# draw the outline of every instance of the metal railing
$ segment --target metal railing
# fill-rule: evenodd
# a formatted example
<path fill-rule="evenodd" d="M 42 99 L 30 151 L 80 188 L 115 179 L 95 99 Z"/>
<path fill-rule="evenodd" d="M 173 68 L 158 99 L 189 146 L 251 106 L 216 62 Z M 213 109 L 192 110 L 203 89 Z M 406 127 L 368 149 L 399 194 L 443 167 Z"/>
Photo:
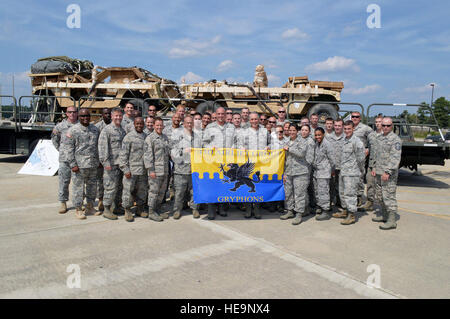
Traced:
<path fill-rule="evenodd" d="M 444 142 L 446 140 L 445 139 L 441 129 L 432 109 L 429 104 L 412 104 L 394 103 L 373 103 L 369 105 L 367 109 L 367 113 L 366 117 L 369 118 L 370 110 L 373 106 L 392 106 L 411 107 L 417 107 L 415 108 L 422 107 L 426 107 L 430 112 L 435 122 L 441 137 Z"/>
<path fill-rule="evenodd" d="M 27 124 L 33 125 L 38 120 L 44 119 L 43 123 L 44 122 L 54 123 L 57 115 L 64 116 L 64 112 L 57 112 L 56 109 L 57 103 L 57 99 L 69 99 L 73 101 L 73 105 L 76 109 L 76 102 L 74 98 L 69 96 L 61 96 L 35 95 L 29 96 L 20 96 L 18 106 L 15 118 L 16 118 L 18 129 L 18 131 L 22 131 L 23 114 L 24 115 L 30 114 L 29 118 L 25 117 L 25 120 L 27 120 Z M 42 111 L 38 109 L 40 106 L 39 102 L 47 103 L 50 98 L 52 104 L 50 111 Z M 31 104 L 28 110 L 26 109 L 22 101 L 26 98 L 31 98 Z"/>
<path fill-rule="evenodd" d="M 0 95 L 0 120 L 3 121 L 11 121 L 11 118 L 14 123 L 14 128 L 17 133 L 17 118 L 16 114 L 17 110 L 17 101 L 15 97 L 11 95 Z M 13 102 L 9 105 L 4 105 L 3 98 L 11 99 L 12 101 Z M 8 110 L 6 111 L 2 108 L 5 107 L 11 107 L 12 109 L 13 110 Z M 11 116 L 5 117 L 5 114 L 11 114 Z"/>

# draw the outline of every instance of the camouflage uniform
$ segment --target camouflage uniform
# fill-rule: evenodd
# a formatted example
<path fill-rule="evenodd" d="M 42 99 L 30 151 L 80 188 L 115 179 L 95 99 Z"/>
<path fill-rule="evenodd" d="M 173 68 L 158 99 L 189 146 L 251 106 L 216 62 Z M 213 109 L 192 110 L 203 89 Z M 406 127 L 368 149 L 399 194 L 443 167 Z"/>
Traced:
<path fill-rule="evenodd" d="M 134 121 L 126 125 L 124 129 L 126 133 L 126 134 L 130 133 L 130 132 L 135 130 L 134 123 Z"/>
<path fill-rule="evenodd" d="M 271 133 L 271 138 L 270 149 L 272 150 L 283 149 L 287 144 L 290 140 L 290 139 L 283 136 L 283 137 L 281 140 L 276 136 L 272 134 Z"/>
<path fill-rule="evenodd" d="M 333 133 L 326 135 L 325 138 L 331 145 L 334 152 L 335 158 L 335 172 L 334 176 L 331 176 L 330 183 L 330 198 L 332 203 L 336 206 L 341 206 L 341 202 L 339 196 L 339 179 L 341 167 L 342 148 L 345 137 L 345 134 L 343 133 L 338 137 L 334 131 Z"/>
<path fill-rule="evenodd" d="M 83 200 L 84 187 L 86 187 L 85 195 L 87 203 L 92 203 L 95 201 L 96 193 L 96 177 L 97 169 L 99 165 L 98 152 L 97 146 L 99 137 L 99 130 L 95 125 L 90 124 L 86 127 L 78 123 L 69 129 L 66 135 L 68 138 L 68 144 L 69 144 L 67 157 L 71 168 L 78 167 L 80 171 L 76 172 L 72 172 L 73 186 L 73 205 L 78 208 L 82 206 Z"/>
<path fill-rule="evenodd" d="M 169 158 L 170 146 L 168 137 L 164 134 L 158 135 L 155 130 L 145 139 L 144 152 L 144 164 L 147 171 L 149 188 L 148 193 L 148 198 L 149 214 L 151 210 L 155 213 L 155 209 L 161 205 L 163 201 L 165 192 L 167 186 L 169 170 Z M 154 179 L 149 176 L 150 172 L 155 172 L 156 178 Z"/>
<path fill-rule="evenodd" d="M 271 137 L 269 133 L 266 128 L 260 126 L 256 131 L 252 126 L 245 129 L 241 129 L 241 131 L 237 139 L 237 148 L 244 148 L 248 150 L 264 150 L 270 146 L 271 141 Z M 247 211 L 246 217 L 249 217 L 250 211 L 253 205 L 255 219 L 256 218 L 260 218 L 259 210 L 262 204 L 254 202 L 256 203 L 244 203 Z"/>
<path fill-rule="evenodd" d="M 146 201 L 148 185 L 147 176 L 143 158 L 144 152 L 144 146 L 146 137 L 145 133 L 139 133 L 133 130 L 125 136 L 122 142 L 122 146 L 119 157 L 119 166 L 124 175 L 127 173 L 132 173 L 130 178 L 123 177 L 123 192 L 122 201 L 124 208 L 129 209 L 133 205 L 132 193 L 136 188 L 136 201 L 138 206 L 143 206 Z"/>
<path fill-rule="evenodd" d="M 365 149 L 369 147 L 369 136 L 375 132 L 368 126 L 362 123 L 359 123 L 358 125 L 354 127 L 354 131 L 353 134 L 361 140 Z M 360 177 L 360 181 L 358 185 L 357 192 L 357 196 L 361 198 L 363 196 L 364 192 L 364 179 L 365 173 L 364 170 Z"/>
<path fill-rule="evenodd" d="M 122 196 L 122 172 L 119 167 L 119 156 L 122 145 L 122 141 L 126 134 L 122 126 L 117 127 L 114 123 L 111 123 L 105 127 L 100 134 L 98 146 L 100 161 L 104 168 L 103 182 L 104 184 L 104 206 L 110 206 L 114 203 L 116 208 L 118 207 Z M 111 167 L 111 170 L 107 170 L 106 167 Z"/>
<path fill-rule="evenodd" d="M 96 179 L 97 177 L 97 198 L 103 198 L 104 194 L 103 178 L 104 170 L 103 166 L 102 166 L 97 169 L 97 174 Z M 100 133 L 102 132 L 103 128 L 107 126 L 109 124 L 107 124 L 102 120 L 98 122 L 94 125 L 98 128 Z"/>
<path fill-rule="evenodd" d="M 53 144 L 59 153 L 59 166 L 58 173 L 59 185 L 58 200 L 61 202 L 67 202 L 69 199 L 69 186 L 71 178 L 71 169 L 68 160 L 67 156 L 68 148 L 68 139 L 66 135 L 67 131 L 74 125 L 79 122 L 72 123 L 67 120 L 63 120 L 62 122 L 58 123 L 55 127 L 52 132 L 51 139 Z"/>
<path fill-rule="evenodd" d="M 271 141 L 271 137 L 266 128 L 260 128 L 256 130 L 250 127 L 246 129 L 241 129 L 238 136 L 237 141 L 237 148 L 244 148 L 248 150 L 262 150 L 266 149 L 266 147 L 270 146 Z"/>
<path fill-rule="evenodd" d="M 127 126 L 131 123 L 134 123 L 134 119 L 129 117 L 125 114 L 124 114 L 121 122 L 121 126 L 124 130 L 125 131 Z"/>
<path fill-rule="evenodd" d="M 250 126 L 250 121 L 244 122 L 243 120 L 240 125 L 242 129 L 246 129 L 250 127 L 251 125 Z"/>
<path fill-rule="evenodd" d="M 364 169 L 365 157 L 364 146 L 360 139 L 353 135 L 348 139 L 345 137 L 343 142 L 341 159 L 340 164 L 341 168 L 339 182 L 339 191 L 342 207 L 352 214 L 356 213 L 357 209 L 357 189 L 360 177 Z"/>
<path fill-rule="evenodd" d="M 146 127 L 143 132 L 148 136 L 149 135 L 154 131 L 152 129 L 151 131 Z"/>
<path fill-rule="evenodd" d="M 307 206 L 311 208 L 315 208 L 316 206 L 315 190 L 314 189 L 313 175 L 314 173 L 312 165 L 310 167 L 310 172 L 309 177 L 310 179 L 309 184 L 307 189 L 308 195 L 307 202 Z M 315 156 L 315 140 L 313 135 L 311 138 L 311 135 L 306 138 L 306 141 L 309 147 L 312 154 L 313 154 L 313 159 Z M 299 136 L 298 135 L 297 139 L 301 139 L 303 137 Z"/>
<path fill-rule="evenodd" d="M 170 193 L 170 197 L 173 197 L 175 192 L 174 189 L 175 189 L 174 184 L 173 168 L 174 164 L 171 158 L 169 156 L 169 166 L 168 181 L 166 182 L 164 198 L 167 193 L 168 189 Z M 173 134 L 177 135 L 179 130 L 183 128 L 182 127 L 181 124 L 178 128 L 174 128 L 171 120 L 169 121 L 164 122 L 164 128 L 162 132 L 168 139 L 170 147 L 173 143 L 172 140 L 172 136 Z"/>
<path fill-rule="evenodd" d="M 388 135 L 383 134 L 378 137 L 376 150 L 374 167 L 376 172 L 376 191 L 377 199 L 380 201 L 382 209 L 383 219 L 390 226 L 396 227 L 395 217 L 397 210 L 396 191 L 397 185 L 398 171 L 401 158 L 401 149 L 402 143 L 400 138 L 396 134 L 391 131 Z M 382 181 L 381 176 L 386 172 L 389 176 L 388 181 Z"/>
<path fill-rule="evenodd" d="M 284 176 L 286 177 L 284 185 L 285 193 L 285 206 L 288 211 L 294 211 L 302 215 L 305 211 L 307 200 L 306 191 L 310 182 L 310 174 L 311 170 L 310 167 L 314 160 L 313 151 L 309 145 L 307 140 L 299 136 L 297 139 L 288 141 L 287 145 L 289 149 L 286 153 Z"/>
<path fill-rule="evenodd" d="M 367 200 L 372 203 L 374 202 L 376 195 L 375 197 L 376 189 L 375 191 L 376 185 L 376 178 L 371 175 L 371 172 L 374 167 L 375 161 L 375 154 L 379 137 L 384 133 L 380 132 L 375 132 L 375 134 L 370 134 L 368 138 L 369 150 L 369 159 L 368 168 L 366 176 L 367 188 Z"/>
<path fill-rule="evenodd" d="M 316 141 L 314 153 L 315 154 L 313 164 L 313 178 L 315 193 L 315 198 L 316 196 L 318 206 L 324 211 L 330 211 L 330 194 L 329 189 L 331 174 L 332 171 L 334 171 L 335 163 L 335 157 L 333 149 L 331 144 L 324 138 L 321 144 Z"/>
<path fill-rule="evenodd" d="M 174 175 L 175 197 L 173 212 L 180 212 L 183 207 L 183 202 L 186 191 L 189 191 L 190 197 L 190 205 L 193 210 L 198 210 L 198 204 L 195 204 L 193 200 L 193 193 L 191 171 L 191 163 L 190 152 L 186 152 L 187 149 L 192 148 L 201 148 L 201 140 L 193 131 L 191 135 L 183 128 L 182 131 L 177 133 L 174 140 L 172 141 L 171 156 L 174 163 Z"/>
<path fill-rule="evenodd" d="M 235 134 L 235 130 L 234 125 L 226 125 L 229 123 L 226 123 L 222 126 L 216 122 L 212 122 L 205 129 L 203 133 L 202 140 L 202 144 L 203 148 L 230 148 L 234 146 Z M 225 216 L 226 214 L 222 212 L 224 208 L 223 204 L 212 203 L 207 205 L 208 207 L 208 218 L 212 219 L 215 218 L 215 213 L 217 209 L 219 209 L 219 213 Z"/>

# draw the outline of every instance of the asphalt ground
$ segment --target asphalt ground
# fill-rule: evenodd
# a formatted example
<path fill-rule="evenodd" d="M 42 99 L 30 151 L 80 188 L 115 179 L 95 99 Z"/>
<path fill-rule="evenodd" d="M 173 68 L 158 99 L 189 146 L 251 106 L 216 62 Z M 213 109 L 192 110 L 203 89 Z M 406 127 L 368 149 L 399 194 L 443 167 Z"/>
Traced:
<path fill-rule="evenodd" d="M 73 206 L 65 215 L 58 214 L 57 190 L 59 178 L 16 174 L 26 160 L 20 156 L 0 155 L 0 298 L 203 298 L 210 299 L 249 298 L 254 299 L 277 298 L 450 298 L 450 161 L 444 166 L 421 166 L 422 176 L 415 176 L 411 171 L 402 169 L 399 176 L 397 230 L 382 231 L 372 220 L 373 213 L 359 212 L 357 223 L 349 226 L 340 225 L 340 220 L 317 221 L 310 215 L 297 227 L 279 219 L 279 214 L 263 210 L 262 220 L 245 219 L 241 211 L 233 209 L 228 212 L 228 217 L 218 217 L 213 221 L 208 220 L 204 212 L 200 219 L 194 219 L 186 210 L 180 220 L 169 219 L 159 223 L 137 217 L 133 223 L 127 223 L 121 215 L 115 222 L 99 216 L 90 216 L 82 221 L 75 219 Z"/>

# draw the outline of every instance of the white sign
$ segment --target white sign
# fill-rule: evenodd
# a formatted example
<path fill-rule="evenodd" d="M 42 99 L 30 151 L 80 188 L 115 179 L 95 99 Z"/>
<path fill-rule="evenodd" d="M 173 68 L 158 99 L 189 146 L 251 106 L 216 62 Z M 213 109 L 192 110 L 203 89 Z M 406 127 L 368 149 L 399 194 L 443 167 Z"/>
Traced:
<path fill-rule="evenodd" d="M 51 140 L 43 139 L 38 142 L 33 152 L 24 165 L 19 171 L 18 174 L 24 174 L 46 176 L 53 176 L 58 171 L 59 165 L 59 153 L 53 145 Z"/>

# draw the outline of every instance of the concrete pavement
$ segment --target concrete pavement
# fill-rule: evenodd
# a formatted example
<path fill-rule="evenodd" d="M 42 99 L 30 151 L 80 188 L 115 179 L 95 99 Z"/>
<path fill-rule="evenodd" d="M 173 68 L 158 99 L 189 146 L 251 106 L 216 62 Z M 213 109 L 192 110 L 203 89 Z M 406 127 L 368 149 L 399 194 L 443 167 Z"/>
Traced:
<path fill-rule="evenodd" d="M 263 220 L 245 219 L 242 212 L 233 209 L 227 217 L 209 221 L 204 213 L 198 221 L 186 212 L 180 220 L 169 219 L 161 223 L 139 218 L 132 223 L 126 223 L 121 215 L 117 221 L 111 221 L 99 216 L 89 216 L 83 222 L 74 218 L 74 208 L 62 216 L 57 213 L 57 177 L 16 175 L 25 158 L 1 155 L 0 160 L 0 255 L 0 298 L 280 298 L 449 298 L 450 264 L 449 244 L 450 208 L 450 165 L 421 167 L 423 176 L 414 176 L 409 170 L 402 170 L 399 179 L 398 197 L 399 212 L 398 229 L 391 231 L 382 231 L 371 220 L 372 214 L 360 213 L 357 224 L 342 227 L 337 219 L 319 222 L 308 216 L 300 226 L 292 226 L 290 221 L 281 221 L 278 214 L 263 210 Z M 81 288 L 69 288 L 75 273 L 73 267 L 79 268 Z M 367 280 L 375 282 L 378 277 L 380 288 L 367 286 Z"/>

